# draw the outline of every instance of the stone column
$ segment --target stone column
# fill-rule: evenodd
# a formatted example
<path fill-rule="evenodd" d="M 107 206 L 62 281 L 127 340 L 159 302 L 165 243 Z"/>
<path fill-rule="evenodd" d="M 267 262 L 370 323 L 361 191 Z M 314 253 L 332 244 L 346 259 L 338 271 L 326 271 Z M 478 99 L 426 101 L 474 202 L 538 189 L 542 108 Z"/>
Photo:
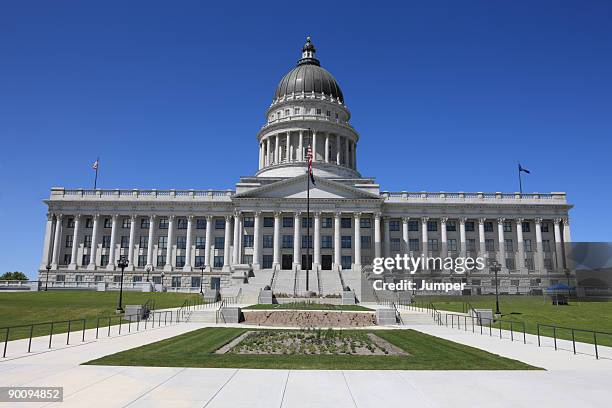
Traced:
<path fill-rule="evenodd" d="M 287 131 L 286 136 L 286 155 L 285 160 L 286 162 L 290 162 L 290 131 Z"/>
<path fill-rule="evenodd" d="M 91 243 L 90 254 L 90 261 L 88 267 L 91 271 L 96 269 L 97 245 L 98 238 L 99 222 L 100 215 L 96 213 L 93 217 L 93 226 Z"/>
<path fill-rule="evenodd" d="M 405 254 L 409 253 L 409 222 L 410 218 L 408 217 L 403 217 L 402 220 L 402 244 L 401 248 L 403 253 Z"/>
<path fill-rule="evenodd" d="M 166 271 L 172 271 L 172 257 L 173 251 L 174 231 L 174 227 L 175 215 L 168 215 L 168 227 L 167 240 L 166 259 L 166 263 L 164 269 Z"/>
<path fill-rule="evenodd" d="M 536 247 L 535 249 L 536 253 L 535 252 L 534 261 L 538 264 L 534 265 L 535 269 L 542 273 L 544 269 L 544 263 L 542 237 L 542 232 L 541 228 L 542 218 L 535 218 Z"/>
<path fill-rule="evenodd" d="M 334 270 L 341 269 L 341 212 L 335 212 L 334 217 Z"/>
<path fill-rule="evenodd" d="M 384 255 L 386 258 L 390 257 L 390 234 L 389 221 L 389 217 L 385 217 L 383 218 L 384 238 L 384 243 L 383 247 Z"/>
<path fill-rule="evenodd" d="M 340 152 L 340 137 L 337 133 L 335 138 L 336 140 L 336 164 L 339 165 L 340 165 L 340 157 L 341 159 Z"/>
<path fill-rule="evenodd" d="M 206 215 L 206 225 L 205 248 L 205 268 L 211 269 L 213 264 L 212 261 L 211 244 L 212 246 L 212 231 L 214 227 L 213 215 Z"/>
<path fill-rule="evenodd" d="M 225 218 L 224 242 L 224 257 L 223 270 L 229 270 L 231 251 L 230 253 L 231 243 L 232 215 L 226 215 Z"/>
<path fill-rule="evenodd" d="M 524 247 L 522 225 L 523 219 L 521 218 L 516 219 L 517 239 L 517 251 L 516 270 L 520 270 L 524 269 L 525 265 Z"/>
<path fill-rule="evenodd" d="M 304 160 L 303 149 L 303 131 L 301 130 L 300 129 L 299 134 L 298 151 L 297 155 L 297 159 L 298 161 L 302 161 Z"/>
<path fill-rule="evenodd" d="M 62 224 L 63 214 L 57 214 L 56 217 L 55 228 L 54 241 L 52 258 L 51 265 L 53 269 L 57 269 L 59 260 L 59 253 L 61 248 Z"/>
<path fill-rule="evenodd" d="M 561 271 L 563 267 L 562 248 L 562 242 L 561 235 L 560 224 L 562 220 L 561 218 L 557 218 L 553 220 L 554 222 L 554 227 L 555 249 L 555 253 L 556 267 L 557 271 Z"/>
<path fill-rule="evenodd" d="M 261 230 L 261 211 L 256 211 L 254 214 L 254 225 L 253 260 L 253 269 L 258 271 L 261 267 Z"/>
<path fill-rule="evenodd" d="M 300 256 L 301 242 L 300 238 L 301 236 L 300 232 L 301 230 L 301 212 L 294 212 L 294 222 L 293 255 L 293 266 L 295 270 L 299 270 L 301 265 L 301 254 Z"/>
<path fill-rule="evenodd" d="M 153 248 L 154 232 L 155 222 L 156 216 L 152 214 L 152 215 L 149 216 L 149 229 L 148 234 L 147 257 L 147 263 L 146 267 L 148 268 L 152 268 L 153 266 Z"/>
<path fill-rule="evenodd" d="M 280 235 L 281 215 L 280 211 L 274 213 L 273 246 L 273 269 L 280 269 L 280 246 L 281 242 Z"/>
<path fill-rule="evenodd" d="M 313 156 L 312 161 L 315 162 L 317 161 L 316 154 L 316 131 L 313 130 L 312 133 L 312 152 Z"/>
<path fill-rule="evenodd" d="M 422 253 L 426 256 L 428 256 L 429 252 L 428 243 L 428 230 L 427 225 L 429 218 L 430 217 L 423 217 L 421 218 L 422 234 Z"/>
<path fill-rule="evenodd" d="M 129 239 L 128 258 L 128 262 L 129 262 L 128 266 L 129 270 L 133 270 L 136 263 L 134 260 L 135 237 L 135 233 L 137 217 L 134 213 L 130 217 L 130 228 Z"/>
<path fill-rule="evenodd" d="M 278 132 L 275 136 L 275 149 L 274 160 L 274 164 L 278 164 L 280 161 L 280 149 L 279 140 L 279 136 Z"/>
<path fill-rule="evenodd" d="M 381 217 L 381 213 L 375 213 L 374 216 L 374 252 L 375 258 L 380 258 L 381 256 L 381 230 L 380 225 Z"/>
<path fill-rule="evenodd" d="M 117 228 L 118 214 L 113 214 L 112 217 L 111 231 L 110 244 L 108 260 L 108 265 L 106 265 L 107 269 L 111 270 L 115 270 L 115 262 L 116 240 Z"/>
<path fill-rule="evenodd" d="M 50 264 L 50 256 L 52 252 L 53 240 L 52 235 L 53 237 L 53 226 L 54 222 L 52 213 L 47 213 L 47 218 L 45 230 L 43 249 L 43 253 L 40 268 L 42 270 L 46 269 L 46 266 Z"/>
<path fill-rule="evenodd" d="M 314 249 L 313 262 L 313 270 L 320 266 L 321 262 L 320 229 L 321 216 L 321 212 L 314 212 L 314 234 L 313 245 Z"/>
<path fill-rule="evenodd" d="M 325 150 L 324 159 L 327 164 L 329 161 L 329 137 L 330 137 L 329 133 L 325 133 Z"/>
<path fill-rule="evenodd" d="M 69 267 L 72 270 L 76 270 L 78 263 L 77 256 L 78 258 L 79 239 L 80 225 L 80 221 L 81 215 L 77 213 L 74 217 L 74 227 L 72 244 L 71 257 L 71 261 Z"/>
<path fill-rule="evenodd" d="M 234 214 L 234 220 L 233 243 L 233 247 L 232 264 L 235 265 L 239 263 L 240 239 L 241 234 L 240 227 L 241 217 L 241 213 L 237 211 Z"/>
<path fill-rule="evenodd" d="M 441 249 L 440 256 L 443 258 L 447 257 L 448 252 L 447 241 L 447 235 L 446 224 L 449 218 L 445 217 L 440 218 L 441 236 Z"/>
<path fill-rule="evenodd" d="M 460 251 L 461 257 L 465 258 L 467 254 L 466 247 L 466 235 L 465 224 L 468 218 L 462 217 L 459 219 L 460 227 Z"/>
<path fill-rule="evenodd" d="M 569 219 L 568 217 L 564 217 L 563 219 L 562 217 L 563 227 L 563 242 L 566 243 L 570 243 L 571 241 L 571 235 L 570 230 Z"/>
<path fill-rule="evenodd" d="M 485 245 L 485 235 L 484 224 L 486 220 L 486 218 L 479 218 L 478 222 L 479 228 L 479 256 L 486 256 Z"/>
<path fill-rule="evenodd" d="M 355 256 L 353 264 L 354 266 L 354 270 L 359 271 L 361 270 L 361 243 L 360 222 L 361 213 L 357 211 L 354 215 L 354 250 Z"/>
<path fill-rule="evenodd" d="M 268 166 L 270 165 L 270 138 L 268 135 L 266 138 L 266 144 L 265 161 L 265 165 Z"/>
<path fill-rule="evenodd" d="M 192 264 L 191 260 L 192 256 L 192 241 L 193 227 L 193 223 L 194 215 L 188 215 L 187 218 L 186 246 L 185 253 L 185 264 L 183 270 L 188 272 L 192 270 Z"/>
<path fill-rule="evenodd" d="M 505 261 L 505 243 L 503 226 L 506 218 L 497 218 L 498 238 L 498 261 L 502 269 L 506 268 Z"/>
<path fill-rule="evenodd" d="M 349 167 L 349 139 L 345 137 L 345 147 L 344 145 L 345 151 L 345 161 L 344 163 L 345 167 Z"/>
<path fill-rule="evenodd" d="M 356 142 L 352 144 L 353 148 L 353 155 L 352 168 L 356 170 L 357 167 L 356 162 L 357 162 L 356 147 L 357 147 Z"/>

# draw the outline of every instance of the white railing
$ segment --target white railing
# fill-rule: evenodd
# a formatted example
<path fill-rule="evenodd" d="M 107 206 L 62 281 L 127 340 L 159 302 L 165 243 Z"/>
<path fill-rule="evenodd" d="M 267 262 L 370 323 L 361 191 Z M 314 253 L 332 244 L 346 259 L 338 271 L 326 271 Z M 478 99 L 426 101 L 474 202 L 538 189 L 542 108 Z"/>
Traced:
<path fill-rule="evenodd" d="M 566 195 L 564 192 L 542 193 L 505 193 L 497 192 L 493 193 L 475 192 L 390 192 L 384 191 L 380 194 L 388 201 L 437 202 L 500 202 L 504 201 L 509 202 L 523 202 L 527 201 L 545 203 L 558 203 L 562 204 L 566 203 Z"/>
<path fill-rule="evenodd" d="M 229 200 L 236 192 L 230 189 L 224 190 L 173 190 L 162 190 L 152 189 L 148 190 L 134 189 L 76 189 L 52 188 L 51 193 L 51 199 L 61 200 L 88 199 L 135 200 L 167 199 L 178 200 L 202 200 L 206 201 L 211 200 Z"/>

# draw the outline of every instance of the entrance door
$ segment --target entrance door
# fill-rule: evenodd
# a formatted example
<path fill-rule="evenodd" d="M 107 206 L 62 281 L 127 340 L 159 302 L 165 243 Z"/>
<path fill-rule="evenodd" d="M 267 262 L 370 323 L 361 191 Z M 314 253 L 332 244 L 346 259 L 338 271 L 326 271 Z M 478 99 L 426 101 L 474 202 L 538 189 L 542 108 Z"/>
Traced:
<path fill-rule="evenodd" d="M 324 270 L 331 270 L 332 268 L 332 255 L 322 255 L 321 264 L 321 269 Z"/>
<path fill-rule="evenodd" d="M 216 290 L 220 290 L 220 282 L 221 278 L 219 277 L 211 277 L 210 284 L 211 289 Z"/>
<path fill-rule="evenodd" d="M 282 257 L 282 261 L 281 268 L 284 270 L 290 270 L 292 269 L 293 259 L 293 255 L 289 254 L 283 254 Z"/>
<path fill-rule="evenodd" d="M 307 269 L 312 270 L 312 264 L 313 256 L 312 254 L 308 255 L 303 253 L 301 263 L 301 268 L 302 270 L 306 270 Z M 307 259 L 308 256 L 308 261 Z"/>

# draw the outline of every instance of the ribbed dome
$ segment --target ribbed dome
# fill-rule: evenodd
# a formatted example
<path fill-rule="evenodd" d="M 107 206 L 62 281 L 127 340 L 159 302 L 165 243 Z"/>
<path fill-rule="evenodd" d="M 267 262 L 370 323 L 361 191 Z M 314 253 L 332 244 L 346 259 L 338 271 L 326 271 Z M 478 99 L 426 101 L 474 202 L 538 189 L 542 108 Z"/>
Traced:
<path fill-rule="evenodd" d="M 321 67 L 319 60 L 314 57 L 315 53 L 315 49 L 308 36 L 307 41 L 302 50 L 302 59 L 298 60 L 298 65 L 286 74 L 281 80 L 278 85 L 274 97 L 274 101 L 287 95 L 306 93 L 322 93 L 344 102 L 343 94 L 335 78 L 326 70 Z"/>

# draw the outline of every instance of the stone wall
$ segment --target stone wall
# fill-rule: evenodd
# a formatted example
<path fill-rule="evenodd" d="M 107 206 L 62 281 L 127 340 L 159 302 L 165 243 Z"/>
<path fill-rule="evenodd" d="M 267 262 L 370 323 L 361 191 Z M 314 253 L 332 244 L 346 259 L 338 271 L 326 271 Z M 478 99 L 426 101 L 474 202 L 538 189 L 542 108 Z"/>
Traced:
<path fill-rule="evenodd" d="M 376 325 L 375 312 L 317 311 L 293 310 L 264 310 L 243 310 L 244 320 L 245 324 L 255 325 L 285 327 L 355 327 L 372 326 Z"/>

